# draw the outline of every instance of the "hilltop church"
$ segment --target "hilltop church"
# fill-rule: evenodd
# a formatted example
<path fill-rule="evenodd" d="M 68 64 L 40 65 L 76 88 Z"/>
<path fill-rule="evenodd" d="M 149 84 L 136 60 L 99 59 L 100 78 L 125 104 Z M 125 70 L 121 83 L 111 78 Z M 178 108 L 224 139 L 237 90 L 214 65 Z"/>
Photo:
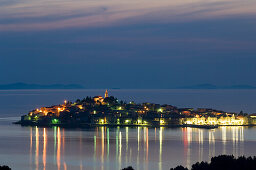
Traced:
<path fill-rule="evenodd" d="M 108 92 L 106 89 L 104 98 L 101 96 L 96 96 L 92 99 L 96 102 L 94 103 L 103 103 L 104 99 L 108 97 Z"/>

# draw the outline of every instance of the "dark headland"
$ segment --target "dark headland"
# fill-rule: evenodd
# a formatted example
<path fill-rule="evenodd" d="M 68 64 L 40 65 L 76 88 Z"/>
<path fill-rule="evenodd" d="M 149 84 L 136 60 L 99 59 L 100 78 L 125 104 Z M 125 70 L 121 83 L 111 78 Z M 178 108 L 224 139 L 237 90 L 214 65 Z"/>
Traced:
<path fill-rule="evenodd" d="M 83 99 L 78 99 L 74 102 L 68 101 L 65 100 L 63 104 L 46 107 L 38 108 L 31 111 L 28 114 L 21 116 L 21 120 L 15 123 L 23 125 L 42 126 L 60 126 L 73 127 L 96 126 L 152 126 L 156 127 L 161 126 L 171 127 L 184 126 L 210 128 L 214 128 L 220 126 L 233 126 L 252 125 L 256 124 L 256 116 L 253 114 L 249 115 L 243 112 L 237 113 L 230 113 L 209 108 L 179 108 L 175 106 L 165 104 L 163 105 L 152 103 L 145 103 L 137 104 L 131 101 L 131 102 L 120 101 L 116 98 L 112 96 L 108 96 L 108 91 L 106 90 L 104 98 L 101 96 L 90 97 L 88 96 Z"/>

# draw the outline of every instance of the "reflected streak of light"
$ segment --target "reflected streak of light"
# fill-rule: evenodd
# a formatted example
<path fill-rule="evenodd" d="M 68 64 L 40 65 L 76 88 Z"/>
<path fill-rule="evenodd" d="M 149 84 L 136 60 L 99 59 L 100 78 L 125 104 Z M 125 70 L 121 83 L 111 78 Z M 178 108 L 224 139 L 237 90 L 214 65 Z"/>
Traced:
<path fill-rule="evenodd" d="M 80 163 L 80 170 L 83 170 L 83 165 L 81 160 Z"/>
<path fill-rule="evenodd" d="M 140 141 L 140 127 L 138 127 L 138 151 L 139 153 Z"/>
<path fill-rule="evenodd" d="M 144 127 L 143 130 L 143 142 L 144 140 L 143 146 L 144 158 L 144 162 L 146 160 L 145 156 L 146 158 L 145 152 L 146 154 L 146 127 Z M 142 168 L 145 169 L 145 167 Z M 143 165 L 145 165 L 144 163 Z"/>
<path fill-rule="evenodd" d="M 58 169 L 59 170 L 60 170 L 61 166 L 60 162 L 61 160 L 60 161 L 61 157 L 60 159 L 61 153 L 60 154 L 61 146 L 61 136 L 60 127 L 58 127 L 57 132 L 57 145 L 58 143 L 57 148 L 57 163 L 56 161 Z"/>
<path fill-rule="evenodd" d="M 46 154 L 47 150 L 47 132 L 45 127 L 43 130 L 44 145 L 43 146 L 43 162 L 44 170 L 46 169 L 46 156 L 47 152 Z"/>
<path fill-rule="evenodd" d="M 96 161 L 96 157 L 97 145 L 97 138 L 95 134 L 94 137 L 94 163 Z"/>
<path fill-rule="evenodd" d="M 198 129 L 199 135 L 199 161 L 200 163 L 203 159 L 203 144 L 204 140 L 203 142 L 204 139 L 203 134 L 203 130 L 202 129 Z"/>
<path fill-rule="evenodd" d="M 30 127 L 30 165 L 32 168 L 32 154 L 33 140 L 33 134 L 32 127 Z"/>
<path fill-rule="evenodd" d="M 62 130 L 62 152 L 63 152 L 62 154 L 64 157 L 65 153 L 64 155 L 65 151 L 64 153 L 65 149 L 65 132 L 63 128 Z"/>
<path fill-rule="evenodd" d="M 239 133 L 238 130 L 239 132 L 239 127 L 235 127 L 235 138 L 236 144 L 239 140 Z"/>
<path fill-rule="evenodd" d="M 237 127 L 235 128 L 236 136 L 236 153 L 237 155 L 235 156 L 238 156 L 238 148 L 239 134 L 239 127 Z"/>
<path fill-rule="evenodd" d="M 159 134 L 159 170 L 162 170 L 162 144 L 163 136 L 162 135 L 163 131 L 163 127 L 160 127 Z"/>
<path fill-rule="evenodd" d="M 58 127 L 54 126 L 54 161 L 56 161 L 56 149 L 57 135 L 57 131 L 56 133 L 57 128 Z"/>
<path fill-rule="evenodd" d="M 137 158 L 137 165 L 141 164 L 140 163 L 140 158 L 139 160 L 140 156 L 139 150 L 140 144 L 140 128 L 142 127 L 138 127 L 137 138 L 138 142 L 137 143 L 138 147 L 137 151 L 138 149 Z M 139 166 L 138 165 L 138 170 L 139 170 Z"/>
<path fill-rule="evenodd" d="M 209 131 L 209 162 L 210 160 L 213 156 L 215 156 L 215 142 L 214 131 Z"/>
<path fill-rule="evenodd" d="M 107 128 L 107 157 L 109 157 L 109 128 Z"/>
<path fill-rule="evenodd" d="M 63 165 L 64 165 L 64 170 L 67 170 L 67 166 L 65 161 Z"/>
<path fill-rule="evenodd" d="M 126 164 L 128 161 L 128 145 L 129 135 L 128 137 L 129 133 L 129 128 L 128 127 L 124 128 L 126 129 L 126 154 L 125 158 L 126 156 L 125 160 L 126 158 Z"/>
<path fill-rule="evenodd" d="M 121 160 L 122 154 L 122 134 L 120 130 L 119 135 L 119 169 L 121 169 L 122 163 L 122 158 Z"/>
<path fill-rule="evenodd" d="M 238 155 L 244 155 L 244 128 L 243 125 L 240 129 L 240 148 L 239 146 L 240 150 L 240 154 Z"/>
<path fill-rule="evenodd" d="M 119 147 L 118 143 L 119 145 L 118 140 L 118 136 L 119 130 L 117 128 L 116 133 L 116 159 L 118 155 L 118 145 Z"/>
<path fill-rule="evenodd" d="M 240 141 L 244 141 L 244 127 L 242 125 L 240 132 Z"/>
<path fill-rule="evenodd" d="M 144 127 L 143 132 L 144 130 L 144 135 L 143 133 L 144 139 L 144 143 L 146 143 L 146 127 Z"/>
<path fill-rule="evenodd" d="M 39 157 L 39 131 L 37 126 L 36 128 L 36 134 L 35 132 L 36 138 L 36 144 L 35 155 L 35 159 L 36 169 L 38 170 L 39 160 L 38 161 Z"/>
<path fill-rule="evenodd" d="M 148 161 L 148 151 L 149 147 L 148 140 L 148 128 L 145 130 L 147 130 L 146 133 L 147 138 L 145 139 L 147 139 L 146 142 L 146 161 Z"/>
<path fill-rule="evenodd" d="M 192 128 L 188 127 L 187 130 L 187 142 L 189 146 L 192 140 Z"/>
<path fill-rule="evenodd" d="M 126 127 L 126 152 L 128 149 L 128 141 L 129 135 L 128 137 L 129 133 L 128 135 L 129 131 L 128 127 Z"/>
<path fill-rule="evenodd" d="M 155 143 L 156 141 L 156 127 L 155 129 Z"/>
<path fill-rule="evenodd" d="M 223 150 L 223 154 L 226 154 L 226 139 L 227 141 L 226 132 L 226 128 L 224 125 L 222 128 L 221 126 L 222 136 Z"/>
<path fill-rule="evenodd" d="M 187 128 L 182 128 L 183 139 L 184 149 L 184 160 L 188 160 L 188 145 L 187 132 Z M 190 167 L 188 165 L 185 166 Z"/>
<path fill-rule="evenodd" d="M 187 167 L 189 167 L 191 163 L 191 149 L 190 144 L 192 140 L 192 128 L 188 127 L 186 128 L 187 132 Z"/>
<path fill-rule="evenodd" d="M 236 134 L 234 126 L 233 128 L 231 127 L 232 132 L 232 136 L 233 148 L 233 152 L 234 156 L 237 156 L 236 151 L 236 144 L 235 146 L 236 140 Z"/>
<path fill-rule="evenodd" d="M 199 133 L 199 143 L 202 144 L 203 144 L 204 140 L 203 142 L 204 138 L 203 135 L 203 130 L 202 129 L 198 129 Z"/>
<path fill-rule="evenodd" d="M 102 165 L 104 162 L 104 149 L 105 151 L 104 146 L 104 137 L 105 139 L 104 134 L 104 127 L 101 127 L 101 133 L 102 137 L 101 135 L 102 139 L 102 143 L 101 141 L 102 148 L 101 146 L 102 150 Z M 102 166 L 102 170 L 104 167 L 105 166 Z"/>

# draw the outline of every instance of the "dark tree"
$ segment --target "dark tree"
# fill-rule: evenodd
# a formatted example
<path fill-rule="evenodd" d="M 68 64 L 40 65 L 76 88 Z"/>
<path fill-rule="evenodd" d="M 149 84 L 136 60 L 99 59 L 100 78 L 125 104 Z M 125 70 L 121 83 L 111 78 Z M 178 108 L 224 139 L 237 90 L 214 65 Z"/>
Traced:
<path fill-rule="evenodd" d="M 130 166 L 126 168 L 121 169 L 124 170 L 135 170 Z"/>
<path fill-rule="evenodd" d="M 169 169 L 171 170 L 188 170 L 188 168 L 184 168 L 184 167 L 180 165 L 174 168 Z"/>
<path fill-rule="evenodd" d="M 10 170 L 12 169 L 5 165 L 1 166 L 0 165 L 0 170 Z"/>
<path fill-rule="evenodd" d="M 243 156 L 236 158 L 232 155 L 222 155 L 215 157 L 211 158 L 211 162 L 210 163 L 204 162 L 198 162 L 192 165 L 192 166 L 191 170 L 256 170 L 256 157 L 249 157 L 247 158 Z M 173 169 L 172 167 L 170 170 L 188 170 L 181 166 L 179 166 Z"/>
<path fill-rule="evenodd" d="M 206 162 L 200 162 L 202 163 L 197 162 L 196 164 L 193 164 L 191 170 L 205 170 L 210 169 L 210 167 L 208 163 Z"/>

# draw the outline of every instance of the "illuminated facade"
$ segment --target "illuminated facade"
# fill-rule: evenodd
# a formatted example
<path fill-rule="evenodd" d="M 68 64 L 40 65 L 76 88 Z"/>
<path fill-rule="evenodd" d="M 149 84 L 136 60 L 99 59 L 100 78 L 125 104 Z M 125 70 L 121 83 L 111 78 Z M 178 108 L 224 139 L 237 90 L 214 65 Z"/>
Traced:
<path fill-rule="evenodd" d="M 104 99 L 102 96 L 95 96 L 93 99 L 95 103 L 103 103 Z"/>
<path fill-rule="evenodd" d="M 109 97 L 108 96 L 108 91 L 106 89 L 105 94 L 105 98 Z"/>
<path fill-rule="evenodd" d="M 189 125 L 243 125 L 247 124 L 244 117 L 235 117 L 233 114 L 232 116 L 210 117 L 205 118 L 204 116 L 200 117 L 184 118 L 182 124 Z"/>

